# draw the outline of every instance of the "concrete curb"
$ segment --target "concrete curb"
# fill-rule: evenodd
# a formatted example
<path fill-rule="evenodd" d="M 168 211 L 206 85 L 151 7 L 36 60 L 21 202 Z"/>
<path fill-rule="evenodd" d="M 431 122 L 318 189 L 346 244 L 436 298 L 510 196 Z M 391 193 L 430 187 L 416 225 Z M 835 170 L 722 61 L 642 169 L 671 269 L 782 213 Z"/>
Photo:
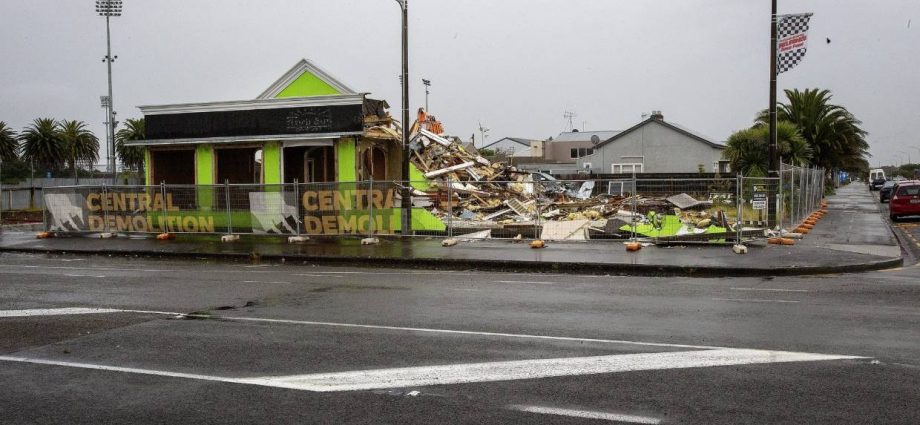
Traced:
<path fill-rule="evenodd" d="M 794 276 L 874 271 L 903 266 L 903 258 L 887 258 L 880 260 L 833 266 L 820 266 L 761 268 L 706 267 L 639 264 L 612 264 L 515 261 L 420 258 L 415 259 L 347 256 L 324 256 L 261 254 L 258 261 L 267 262 L 304 262 L 369 267 L 426 269 L 435 270 L 465 270 L 550 273 L 563 272 L 597 275 L 656 276 L 669 277 L 738 277 L 769 276 Z M 73 254 L 130 257 L 134 256 L 192 259 L 207 259 L 252 262 L 251 254 L 242 253 L 201 253 L 140 250 L 130 251 L 57 249 L 0 247 L 0 252 L 12 252 L 50 254 Z"/>

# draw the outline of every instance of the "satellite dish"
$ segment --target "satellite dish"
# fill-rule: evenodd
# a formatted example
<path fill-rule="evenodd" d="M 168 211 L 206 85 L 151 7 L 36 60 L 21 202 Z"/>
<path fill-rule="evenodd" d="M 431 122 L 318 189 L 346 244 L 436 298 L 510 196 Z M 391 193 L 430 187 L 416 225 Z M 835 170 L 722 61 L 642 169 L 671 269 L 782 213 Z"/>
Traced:
<path fill-rule="evenodd" d="M 597 145 L 601 142 L 600 138 L 596 135 L 592 135 L 592 136 L 590 139 L 593 145 Z"/>

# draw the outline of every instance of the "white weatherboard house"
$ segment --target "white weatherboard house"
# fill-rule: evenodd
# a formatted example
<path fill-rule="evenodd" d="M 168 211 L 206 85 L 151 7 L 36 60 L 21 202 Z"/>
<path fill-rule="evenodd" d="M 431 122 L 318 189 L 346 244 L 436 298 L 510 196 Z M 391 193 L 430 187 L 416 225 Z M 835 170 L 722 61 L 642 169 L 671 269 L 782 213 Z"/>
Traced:
<path fill-rule="evenodd" d="M 728 161 L 721 159 L 725 145 L 710 140 L 676 124 L 665 121 L 662 114 L 656 111 L 647 119 L 630 128 L 602 141 L 595 146 L 592 154 L 578 159 L 578 168 L 584 170 L 589 170 L 595 173 L 629 174 L 634 173 L 696 173 L 700 171 L 728 173 Z"/>

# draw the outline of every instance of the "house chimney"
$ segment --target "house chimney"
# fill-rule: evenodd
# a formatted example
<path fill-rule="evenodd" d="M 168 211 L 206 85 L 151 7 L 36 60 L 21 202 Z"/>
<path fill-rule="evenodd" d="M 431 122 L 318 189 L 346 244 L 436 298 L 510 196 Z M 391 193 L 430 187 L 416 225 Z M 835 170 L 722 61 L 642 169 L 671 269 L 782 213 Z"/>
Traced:
<path fill-rule="evenodd" d="M 651 118 L 656 120 L 660 120 L 663 121 L 663 115 L 661 111 L 659 110 L 653 110 L 651 114 Z"/>

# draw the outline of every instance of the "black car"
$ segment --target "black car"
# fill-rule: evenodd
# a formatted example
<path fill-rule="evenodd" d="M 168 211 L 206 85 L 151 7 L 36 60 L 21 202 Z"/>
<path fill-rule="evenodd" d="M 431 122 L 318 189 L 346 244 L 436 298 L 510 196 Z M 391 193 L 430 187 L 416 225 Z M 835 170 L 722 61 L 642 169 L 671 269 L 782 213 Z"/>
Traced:
<path fill-rule="evenodd" d="M 876 179 L 871 181 L 869 185 L 870 191 L 876 190 L 880 190 L 881 187 L 886 183 L 886 179 L 884 178 L 878 178 Z"/>
<path fill-rule="evenodd" d="M 896 181 L 888 181 L 883 184 L 879 190 L 879 198 L 882 203 L 890 200 L 892 193 L 893 189 L 897 183 Z"/>

